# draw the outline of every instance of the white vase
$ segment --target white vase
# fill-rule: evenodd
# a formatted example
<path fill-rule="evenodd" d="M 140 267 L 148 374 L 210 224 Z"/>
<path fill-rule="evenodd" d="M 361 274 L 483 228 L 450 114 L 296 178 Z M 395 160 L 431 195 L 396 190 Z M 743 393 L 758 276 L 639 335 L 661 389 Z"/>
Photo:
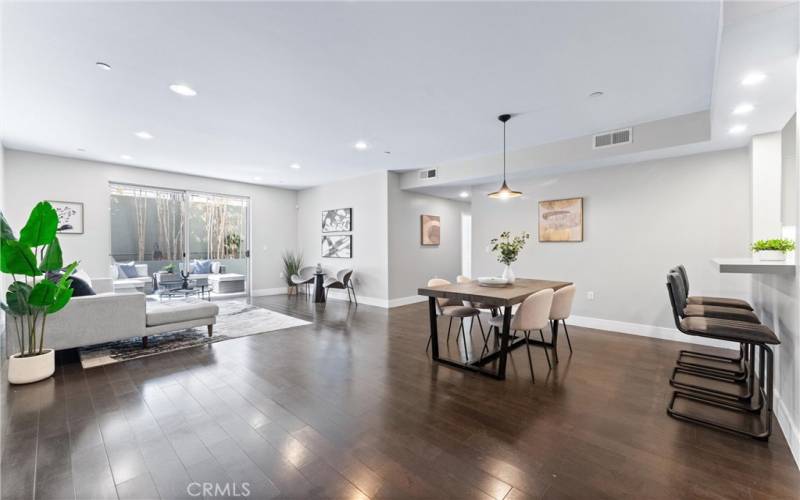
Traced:
<path fill-rule="evenodd" d="M 515 281 L 515 276 L 510 264 L 506 265 L 503 273 L 502 276 L 508 283 L 513 284 Z"/>
<path fill-rule="evenodd" d="M 21 357 L 21 353 L 14 354 L 9 358 L 8 367 L 8 382 L 14 384 L 26 384 L 40 381 L 48 378 L 54 374 L 55 366 L 54 350 L 50 349 L 39 355 L 27 357 Z"/>
<path fill-rule="evenodd" d="M 786 255 L 784 252 L 776 250 L 764 250 L 756 252 L 757 259 L 760 261 L 783 261 L 786 259 Z"/>

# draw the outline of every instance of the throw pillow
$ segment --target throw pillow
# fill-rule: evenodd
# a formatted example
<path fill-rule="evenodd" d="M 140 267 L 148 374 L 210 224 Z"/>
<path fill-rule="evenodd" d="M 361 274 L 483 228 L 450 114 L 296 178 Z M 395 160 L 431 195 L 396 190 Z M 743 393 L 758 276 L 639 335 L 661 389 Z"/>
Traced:
<path fill-rule="evenodd" d="M 211 269 L 211 272 L 215 274 L 219 274 L 221 272 L 221 268 L 222 266 L 220 262 L 213 262 Z"/>
<path fill-rule="evenodd" d="M 134 278 L 139 277 L 134 262 L 126 263 L 118 263 L 117 265 L 119 272 L 120 278 Z"/>
<path fill-rule="evenodd" d="M 73 290 L 73 297 L 88 296 L 96 295 L 96 293 L 91 286 L 82 279 L 73 275 L 69 278 L 70 286 Z M 58 282 L 63 274 L 60 272 L 48 272 L 46 276 L 47 279 L 53 282 Z"/>
<path fill-rule="evenodd" d="M 89 287 L 93 287 L 92 281 L 88 274 L 85 270 L 81 269 L 76 269 L 73 273 L 72 277 L 78 278 L 85 282 Z"/>
<path fill-rule="evenodd" d="M 193 260 L 193 273 L 200 274 L 208 274 L 212 272 L 212 260 Z"/>

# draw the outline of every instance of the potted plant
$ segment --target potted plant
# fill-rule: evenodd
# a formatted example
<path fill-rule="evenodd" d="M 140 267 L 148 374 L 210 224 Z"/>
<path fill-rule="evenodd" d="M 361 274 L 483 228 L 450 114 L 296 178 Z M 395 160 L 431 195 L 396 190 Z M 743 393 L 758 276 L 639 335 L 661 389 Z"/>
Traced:
<path fill-rule="evenodd" d="M 0 302 L 0 307 L 7 315 L 7 320 L 11 325 L 8 330 L 16 333 L 20 351 L 10 357 L 8 365 L 8 382 L 15 384 L 31 383 L 51 377 L 55 369 L 54 350 L 43 348 L 47 316 L 56 313 L 67 305 L 72 296 L 69 277 L 78 265 L 76 261 L 64 268 L 59 240 L 56 236 L 59 218 L 50 203 L 44 201 L 35 205 L 17 240 L 4 216 L 0 212 L 0 272 L 12 275 L 13 281 L 8 288 L 4 302 Z M 48 279 L 44 274 L 57 271 L 62 273 L 57 281 Z"/>
<path fill-rule="evenodd" d="M 525 244 L 530 237 L 529 233 L 523 231 L 520 235 L 512 237 L 510 232 L 504 230 L 498 238 L 493 238 L 490 242 L 488 250 L 496 256 L 498 262 L 503 263 L 505 267 L 502 277 L 509 283 L 515 283 L 515 276 L 511 267 L 511 264 L 516 261 L 521 250 L 524 248 Z"/>
<path fill-rule="evenodd" d="M 762 261 L 783 261 L 786 257 L 785 253 L 795 250 L 795 243 L 793 240 L 780 238 L 779 239 L 759 240 L 752 244 L 752 251 L 756 253 L 757 258 Z"/>
<path fill-rule="evenodd" d="M 292 295 L 297 293 L 297 286 L 291 281 L 291 277 L 296 274 L 297 274 L 303 263 L 303 259 L 302 255 L 292 251 L 285 251 L 282 256 L 283 266 L 283 276 L 287 284 L 287 294 Z"/>

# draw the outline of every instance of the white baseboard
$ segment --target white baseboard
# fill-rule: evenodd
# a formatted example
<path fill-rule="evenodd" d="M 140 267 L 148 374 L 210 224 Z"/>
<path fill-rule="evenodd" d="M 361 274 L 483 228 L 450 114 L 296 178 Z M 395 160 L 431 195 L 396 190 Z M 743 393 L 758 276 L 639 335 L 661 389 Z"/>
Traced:
<path fill-rule="evenodd" d="M 800 425 L 794 421 L 793 415 L 788 410 L 784 401 L 781 397 L 779 392 L 776 388 L 774 391 L 774 410 L 776 418 L 782 430 L 797 465 L 800 469 Z"/>
<path fill-rule="evenodd" d="M 252 290 L 251 295 L 253 297 L 263 296 L 278 295 L 282 295 L 287 294 L 287 287 L 280 287 L 276 288 L 271 288 Z"/>
<path fill-rule="evenodd" d="M 387 299 L 382 299 L 357 295 L 356 297 L 359 304 L 362 304 L 385 308 L 389 307 Z M 347 292 L 343 290 L 331 289 L 328 294 L 328 300 L 336 300 L 349 301 Z"/>
<path fill-rule="evenodd" d="M 684 334 L 675 328 L 670 328 L 611 320 L 578 316 L 570 316 L 567 321 L 568 324 L 596 329 L 674 341 L 728 349 L 735 350 L 733 343 L 689 335 Z"/>
<path fill-rule="evenodd" d="M 427 301 L 427 297 L 423 296 L 416 295 L 410 296 L 391 299 L 388 302 L 388 307 L 390 308 L 399 307 L 416 303 L 423 302 Z"/>

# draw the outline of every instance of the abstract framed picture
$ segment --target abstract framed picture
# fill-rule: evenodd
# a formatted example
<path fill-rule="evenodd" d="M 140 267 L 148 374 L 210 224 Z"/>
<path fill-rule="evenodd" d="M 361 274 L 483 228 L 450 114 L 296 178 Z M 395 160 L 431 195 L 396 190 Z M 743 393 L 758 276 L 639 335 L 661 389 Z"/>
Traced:
<path fill-rule="evenodd" d="M 321 253 L 323 258 L 339 258 L 348 259 L 352 258 L 352 235 L 332 235 L 330 236 L 322 236 L 321 243 Z"/>
<path fill-rule="evenodd" d="M 338 232 L 347 232 L 352 230 L 352 208 L 342 208 L 338 209 L 326 210 L 322 211 L 322 222 L 321 227 L 323 233 Z"/>
<path fill-rule="evenodd" d="M 421 215 L 421 245 L 426 246 L 435 246 L 440 244 L 441 227 L 440 216 L 432 215 Z"/>
<path fill-rule="evenodd" d="M 84 206 L 82 202 L 71 202 L 48 200 L 58 214 L 58 228 L 57 232 L 63 234 L 84 234 L 84 214 L 83 216 Z"/>
<path fill-rule="evenodd" d="M 583 242 L 583 197 L 543 201 L 539 201 L 538 232 L 540 242 Z"/>

